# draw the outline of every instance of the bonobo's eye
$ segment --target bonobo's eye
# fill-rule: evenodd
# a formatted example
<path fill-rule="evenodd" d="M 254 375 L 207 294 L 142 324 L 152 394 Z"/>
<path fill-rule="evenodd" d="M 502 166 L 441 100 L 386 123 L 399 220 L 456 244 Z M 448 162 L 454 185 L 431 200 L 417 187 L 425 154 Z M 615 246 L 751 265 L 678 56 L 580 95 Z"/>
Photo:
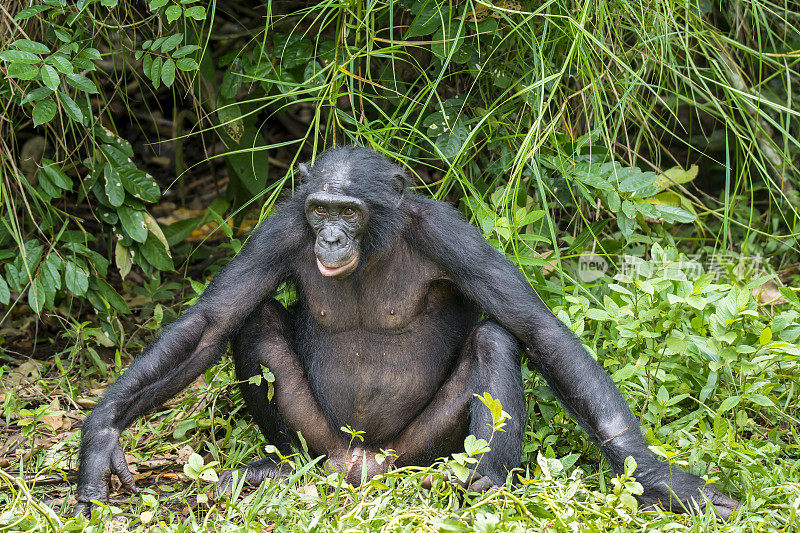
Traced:
<path fill-rule="evenodd" d="M 327 211 L 325 207 L 321 205 L 316 205 L 313 210 L 315 214 L 322 216 L 326 214 Z"/>
<path fill-rule="evenodd" d="M 342 212 L 342 216 L 346 218 L 350 218 L 351 219 L 356 217 L 357 213 L 353 208 L 347 207 Z"/>

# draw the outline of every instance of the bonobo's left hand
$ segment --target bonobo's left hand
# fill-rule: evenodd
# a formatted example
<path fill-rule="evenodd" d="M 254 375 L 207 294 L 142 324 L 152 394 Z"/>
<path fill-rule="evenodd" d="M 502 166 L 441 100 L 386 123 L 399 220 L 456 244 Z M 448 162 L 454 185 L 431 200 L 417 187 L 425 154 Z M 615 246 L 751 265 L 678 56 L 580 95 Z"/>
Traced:
<path fill-rule="evenodd" d="M 386 456 L 384 460 L 379 464 L 376 457 L 380 452 L 358 447 L 348 450 L 339 450 L 329 453 L 326 462 L 326 466 L 331 470 L 343 473 L 346 481 L 354 486 L 359 486 L 362 482 L 362 476 L 365 483 L 378 474 L 386 473 L 391 465 L 395 462 L 396 458 L 392 456 Z"/>
<path fill-rule="evenodd" d="M 108 502 L 108 485 L 112 473 L 118 477 L 124 487 L 133 493 L 137 492 L 132 475 L 129 470 L 124 454 L 119 441 L 119 432 L 110 428 L 91 431 L 85 422 L 82 434 L 82 445 L 78 478 L 78 485 L 77 504 L 74 511 L 75 516 L 82 514 L 88 517 L 94 505 L 91 501 Z"/>
<path fill-rule="evenodd" d="M 644 493 L 637 498 L 645 508 L 655 506 L 678 513 L 689 511 L 698 507 L 703 511 L 709 502 L 715 511 L 722 519 L 727 520 L 735 510 L 739 507 L 739 503 L 720 492 L 716 487 L 697 476 L 674 468 L 670 471 L 667 467 L 664 473 L 658 476 L 653 476 L 646 487 L 643 483 Z"/>

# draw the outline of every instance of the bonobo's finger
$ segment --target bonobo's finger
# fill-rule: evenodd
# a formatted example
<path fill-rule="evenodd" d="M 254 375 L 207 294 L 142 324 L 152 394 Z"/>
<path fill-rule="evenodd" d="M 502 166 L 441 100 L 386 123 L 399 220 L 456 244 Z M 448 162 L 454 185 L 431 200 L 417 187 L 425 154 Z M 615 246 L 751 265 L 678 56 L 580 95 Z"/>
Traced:
<path fill-rule="evenodd" d="M 466 481 L 461 481 L 450 469 L 442 473 L 444 480 L 452 485 L 460 487 L 467 491 L 476 493 L 488 490 L 495 486 L 494 482 L 488 476 L 484 476 L 476 472 L 472 471 Z M 428 475 L 423 479 L 422 484 L 423 488 L 429 489 L 433 486 L 434 475 Z"/>
<path fill-rule="evenodd" d="M 117 475 L 123 486 L 133 494 L 138 494 L 138 490 L 135 486 L 135 481 L 130 471 L 122 449 L 118 444 L 112 453 L 111 462 L 111 471 Z"/>
<path fill-rule="evenodd" d="M 75 507 L 73 511 L 73 516 L 77 517 L 78 516 L 82 515 L 87 518 L 91 518 L 91 512 L 95 505 L 91 503 L 82 502 L 78 502 Z"/>
<path fill-rule="evenodd" d="M 737 501 L 727 496 L 721 492 L 713 485 L 709 484 L 702 488 L 702 493 L 713 506 L 718 515 L 724 520 L 728 520 L 731 515 L 740 505 Z"/>

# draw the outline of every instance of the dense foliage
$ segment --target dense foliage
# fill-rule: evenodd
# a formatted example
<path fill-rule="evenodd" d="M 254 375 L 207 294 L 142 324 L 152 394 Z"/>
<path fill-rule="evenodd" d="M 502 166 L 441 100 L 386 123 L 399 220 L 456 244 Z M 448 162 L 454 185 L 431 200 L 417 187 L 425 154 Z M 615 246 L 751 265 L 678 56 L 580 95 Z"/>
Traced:
<path fill-rule="evenodd" d="M 160 325 L 172 318 L 239 247 L 247 232 L 293 184 L 295 166 L 334 144 L 356 142 L 384 152 L 407 167 L 417 191 L 453 202 L 482 229 L 488 240 L 520 266 L 549 305 L 610 372 L 647 428 L 648 437 L 661 456 L 712 478 L 746 504 L 731 528 L 780 529 L 794 521 L 800 506 L 800 463 L 797 402 L 800 317 L 797 289 L 800 137 L 800 6 L 766 0 L 486 1 L 400 0 L 396 2 L 137 0 L 25 0 L 0 5 L 0 375 L 2 379 L 0 466 L 0 527 L 10 530 L 81 528 L 84 522 L 55 515 L 52 500 L 71 494 L 57 473 L 74 473 L 78 434 L 70 428 Z M 326 475 L 305 453 L 293 459 L 304 466 L 290 484 L 263 487 L 238 504 L 215 508 L 204 492 L 219 469 L 239 466 L 266 445 L 242 415 L 231 368 L 225 363 L 206 372 L 205 383 L 127 433 L 124 444 L 147 492 L 137 500 L 103 512 L 142 530 L 162 519 L 169 530 L 215 522 L 218 528 L 312 528 L 495 530 L 522 528 L 591 529 L 657 527 L 705 530 L 714 518 L 634 513 L 636 484 L 628 477 L 614 478 L 538 377 L 525 371 L 530 416 L 521 485 L 462 504 L 448 487 L 430 495 L 417 489 L 422 469 L 395 472 L 355 490 Z M 186 462 L 181 479 L 152 473 L 155 456 Z M 166 490 L 194 496 L 187 521 Z"/>

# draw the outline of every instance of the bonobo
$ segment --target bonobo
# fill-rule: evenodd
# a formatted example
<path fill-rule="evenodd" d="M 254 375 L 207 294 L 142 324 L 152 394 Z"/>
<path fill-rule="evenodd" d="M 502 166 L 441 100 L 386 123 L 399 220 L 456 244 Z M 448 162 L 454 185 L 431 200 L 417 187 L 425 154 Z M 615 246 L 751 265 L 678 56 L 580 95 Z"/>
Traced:
<path fill-rule="evenodd" d="M 237 375 L 248 410 L 270 442 L 286 453 L 299 431 L 313 453 L 326 455 L 330 466 L 342 470 L 351 482 L 385 472 L 389 465 L 423 465 L 462 449 L 466 434 L 489 440 L 491 414 L 474 395 L 489 392 L 510 416 L 504 432 L 497 432 L 470 479 L 469 489 L 478 490 L 505 483 L 509 470 L 520 465 L 526 410 L 520 366 L 522 353 L 546 380 L 562 404 L 603 451 L 617 474 L 623 470 L 625 457 L 634 456 L 638 466 L 635 476 L 645 489 L 639 501 L 677 511 L 710 504 L 726 519 L 738 504 L 698 477 L 661 463 L 649 450 L 636 419 L 609 376 L 543 303 L 520 272 L 449 205 L 408 192 L 405 173 L 379 153 L 349 145 L 324 152 L 311 167 L 299 165 L 300 187 L 253 233 L 237 257 L 220 271 L 194 306 L 188 309 L 136 358 L 83 423 L 76 511 L 87 513 L 94 501 L 107 502 L 109 477 L 113 473 L 132 491 L 134 484 L 118 439 L 124 428 L 178 393 L 219 359 L 230 339 Z M 250 484 L 285 474 L 288 467 L 268 456 L 245 467 L 243 475 Z M 298 300 L 287 310 L 271 297 L 284 280 L 295 285 Z M 269 401 L 265 385 L 249 382 L 264 366 L 276 376 L 274 397 Z M 364 433 L 358 449 L 349 449 L 349 436 L 337 428 L 346 426 Z M 397 458 L 379 464 L 374 455 L 381 449 L 394 449 Z"/>

